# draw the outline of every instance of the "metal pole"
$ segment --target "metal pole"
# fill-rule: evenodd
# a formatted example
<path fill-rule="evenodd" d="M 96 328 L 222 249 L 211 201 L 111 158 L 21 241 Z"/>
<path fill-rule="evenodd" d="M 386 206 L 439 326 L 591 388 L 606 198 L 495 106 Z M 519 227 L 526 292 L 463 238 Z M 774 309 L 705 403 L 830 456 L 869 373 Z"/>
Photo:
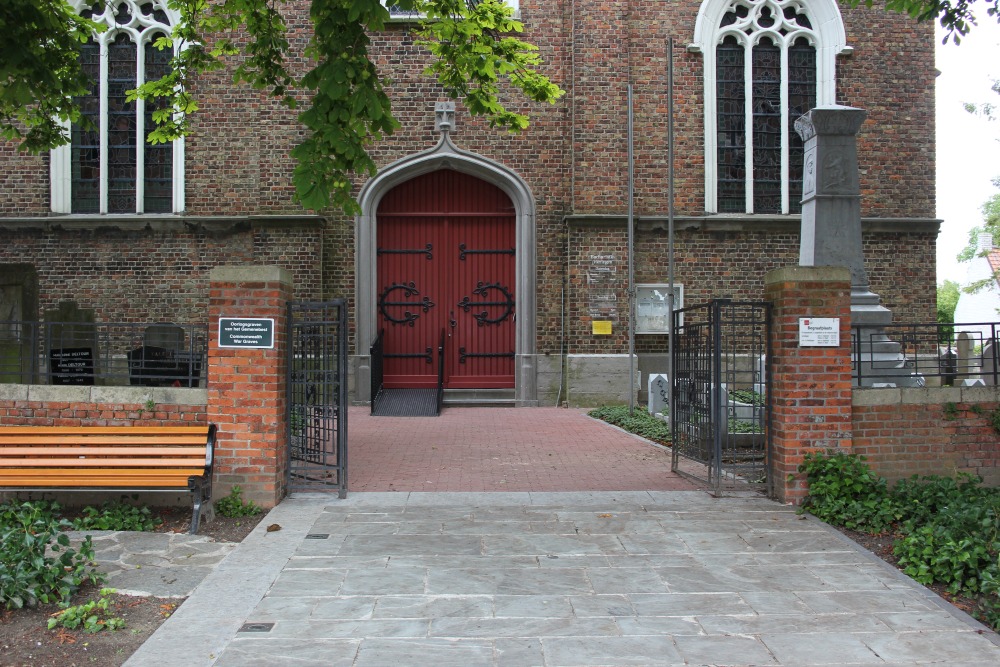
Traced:
<path fill-rule="evenodd" d="M 634 412 L 635 402 L 634 310 L 635 295 L 634 278 L 634 210 L 633 206 L 634 192 L 633 122 L 633 90 L 630 83 L 627 88 L 628 166 L 628 230 L 627 241 L 628 263 L 628 343 L 629 365 L 629 413 Z"/>
<path fill-rule="evenodd" d="M 669 286 L 668 297 L 669 328 L 668 333 L 668 391 L 667 402 L 671 433 L 674 431 L 674 418 L 673 387 L 676 380 L 674 370 L 674 311 L 675 307 L 674 284 L 674 134 L 673 120 L 674 118 L 673 95 L 673 38 L 670 37 L 667 44 L 667 79 L 668 135 L 667 139 L 668 149 L 668 282 Z"/>

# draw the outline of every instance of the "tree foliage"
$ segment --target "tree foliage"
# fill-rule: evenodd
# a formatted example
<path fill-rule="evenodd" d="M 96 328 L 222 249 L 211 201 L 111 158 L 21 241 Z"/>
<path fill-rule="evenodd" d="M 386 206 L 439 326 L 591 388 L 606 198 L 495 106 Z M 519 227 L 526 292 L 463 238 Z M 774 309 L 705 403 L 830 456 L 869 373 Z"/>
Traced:
<path fill-rule="evenodd" d="M 977 23 L 975 7 L 976 0 L 885 0 L 886 9 L 906 14 L 920 20 L 937 20 L 945 32 L 943 44 L 950 40 L 957 44 Z M 1000 0 L 983 0 L 981 7 L 985 7 L 985 14 L 991 19 L 1000 22 Z M 873 0 L 849 0 L 849 4 L 854 7 L 864 4 L 868 7 L 873 6 Z"/>
<path fill-rule="evenodd" d="M 0 41 L 0 138 L 20 142 L 23 149 L 34 152 L 43 151 L 67 141 L 62 123 L 79 120 L 80 111 L 73 97 L 87 93 L 88 83 L 79 60 L 79 48 L 100 28 L 91 22 L 76 15 L 64 0 L 3 0 L 0 4 L 0 33 L 6 38 Z"/>
<path fill-rule="evenodd" d="M 960 294 L 960 288 L 959 283 L 949 280 L 945 280 L 943 284 L 939 285 L 937 289 L 937 298 L 936 302 L 937 316 L 937 322 L 943 324 L 952 324 L 954 321 L 954 315 L 958 302 Z"/>
<path fill-rule="evenodd" d="M 379 0 L 312 0 L 310 4 L 311 37 L 305 51 L 310 67 L 302 74 L 290 62 L 289 30 L 283 11 L 291 0 L 165 0 L 181 17 L 171 36 L 157 39 L 155 47 L 174 51 L 170 72 L 161 79 L 144 84 L 129 96 L 153 101 L 156 127 L 148 137 L 154 143 L 170 141 L 188 134 L 199 103 L 194 94 L 198 75 L 233 67 L 234 82 L 262 89 L 291 109 L 300 109 L 299 120 L 309 129 L 305 139 L 291 151 L 296 163 L 292 177 L 300 202 L 310 210 L 335 205 L 349 212 L 357 209 L 351 194 L 353 175 L 374 175 L 376 169 L 368 148 L 399 127 L 382 79 L 369 52 L 370 34 L 384 28 L 390 14 Z M 537 70 L 541 63 L 536 47 L 516 37 L 524 28 L 502 0 L 394 0 L 395 7 L 421 15 L 414 30 L 433 57 L 426 73 L 437 79 L 450 97 L 462 100 L 471 114 L 483 116 L 492 126 L 517 132 L 528 126 L 528 116 L 505 107 L 499 98 L 502 87 L 510 85 L 532 101 L 553 103 L 564 91 Z M 4 0 L 0 5 L 0 26 L 7 38 L 0 45 L 0 132 L 6 139 L 19 140 L 25 150 L 40 152 L 68 142 L 64 123 L 79 121 L 80 112 L 73 98 L 86 92 L 88 85 L 78 62 L 79 48 L 98 27 L 74 14 L 64 0 Z"/>

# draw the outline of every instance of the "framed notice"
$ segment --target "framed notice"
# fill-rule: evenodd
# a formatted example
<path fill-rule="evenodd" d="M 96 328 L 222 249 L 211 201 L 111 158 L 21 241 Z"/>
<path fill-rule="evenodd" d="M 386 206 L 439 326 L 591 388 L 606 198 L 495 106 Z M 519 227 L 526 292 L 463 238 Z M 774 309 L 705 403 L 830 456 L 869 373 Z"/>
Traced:
<path fill-rule="evenodd" d="M 799 347 L 840 347 L 840 318 L 808 318 L 799 318 Z"/>
<path fill-rule="evenodd" d="M 274 318 L 234 318 L 220 317 L 219 322 L 219 348 L 270 349 L 274 347 Z"/>

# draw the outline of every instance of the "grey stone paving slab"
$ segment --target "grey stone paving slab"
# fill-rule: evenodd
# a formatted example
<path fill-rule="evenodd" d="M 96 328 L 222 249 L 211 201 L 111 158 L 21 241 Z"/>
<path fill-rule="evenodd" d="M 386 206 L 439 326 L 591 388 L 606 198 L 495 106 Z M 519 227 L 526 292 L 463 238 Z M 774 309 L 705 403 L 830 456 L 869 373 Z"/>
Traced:
<path fill-rule="evenodd" d="M 546 618 L 559 617 L 564 618 L 574 616 L 574 609 L 568 596 L 546 594 L 548 595 L 497 595 L 492 597 L 493 607 L 493 616 L 497 618 Z M 486 614 L 477 614 L 484 617 Z"/>
<path fill-rule="evenodd" d="M 494 615 L 494 599 L 490 596 L 464 595 L 435 597 L 423 595 L 384 595 L 377 598 L 377 606 L 370 617 L 378 619 L 402 619 L 407 618 L 426 619 L 452 617 L 482 617 Z"/>
<path fill-rule="evenodd" d="M 585 493 L 581 494 L 351 494 L 346 499 L 299 494 L 280 504 L 266 520 L 283 526 L 277 533 L 255 532 L 221 561 L 180 608 L 127 663 L 127 667 L 298 665 L 516 667 L 667 665 L 871 665 L 913 667 L 933 661 L 953 667 L 1000 664 L 998 637 L 824 525 L 762 498 L 717 499 L 700 492 Z M 246 620 L 275 622 L 268 633 L 238 632 Z M 329 533 L 329 540 L 304 539 L 308 533 Z"/>
<path fill-rule="evenodd" d="M 544 663 L 544 656 L 540 639 L 534 638 L 499 638 L 494 643 L 495 649 L 494 654 L 496 667 L 542 667 Z"/>
<path fill-rule="evenodd" d="M 428 636 L 428 627 L 431 621 L 427 619 L 368 619 L 335 620 L 331 619 L 315 620 L 291 620 L 277 622 L 268 635 L 275 638 L 294 638 L 317 639 L 342 638 L 424 638 Z"/>
<path fill-rule="evenodd" d="M 630 596 L 633 606 L 639 616 L 692 616 L 712 614 L 753 614 L 751 607 L 735 592 L 711 592 L 705 593 L 656 594 L 634 594 Z"/>
<path fill-rule="evenodd" d="M 646 566 L 631 568 L 590 568 L 586 570 L 586 575 L 590 582 L 595 593 L 602 594 L 629 593 L 667 593 L 668 589 L 664 581 L 654 568 Z"/>
<path fill-rule="evenodd" d="M 553 555 L 564 556 L 625 553 L 621 542 L 612 535 L 547 535 L 543 534 L 513 535 L 499 535 L 489 534 L 482 537 L 484 553 L 488 555 Z"/>
<path fill-rule="evenodd" d="M 791 614 L 748 615 L 699 615 L 696 621 L 710 634 L 733 634 L 752 635 L 794 633 L 809 634 L 821 627 L 824 631 L 843 632 L 879 632 L 888 630 L 889 626 L 876 617 L 869 615 L 841 614 L 813 615 Z"/>
<path fill-rule="evenodd" d="M 391 595 L 424 594 L 427 589 L 427 570 L 423 568 L 404 568 L 397 567 L 377 570 L 362 569 L 348 570 L 345 575 L 339 594 L 344 595 Z"/>
<path fill-rule="evenodd" d="M 817 632 L 809 634 L 803 633 L 766 634 L 759 637 L 781 665 L 843 665 L 847 664 L 868 665 L 884 664 L 884 662 L 863 640 L 864 635 L 833 631 L 821 631 L 817 627 Z"/>
<path fill-rule="evenodd" d="M 620 631 L 614 620 L 595 617 L 587 618 L 473 618 L 455 618 L 431 619 L 430 636 L 442 637 L 475 638 L 521 637 L 578 637 L 584 642 L 596 637 L 617 636 Z"/>
<path fill-rule="evenodd" d="M 215 663 L 216 667 L 274 667 L 278 665 L 290 667 L 350 667 L 354 665 L 361 639 L 299 639 L 283 638 L 239 637 L 232 642 L 222 657 Z"/>
<path fill-rule="evenodd" d="M 436 667 L 469 667 L 493 664 L 493 642 L 489 640 L 463 639 L 424 638 L 411 640 L 389 639 L 373 639 L 362 642 L 353 666 L 358 667 L 379 667 L 412 665 L 417 655 L 420 664 Z"/>
<path fill-rule="evenodd" d="M 577 638 L 543 638 L 542 642 L 546 667 L 598 667 L 612 665 L 623 667 L 628 666 L 640 666 L 659 667 L 685 664 L 671 638 L 665 636 L 629 637 L 596 637 L 584 642 Z"/>
<path fill-rule="evenodd" d="M 726 635 L 703 636 L 682 635 L 674 637 L 677 651 L 688 665 L 774 665 L 776 662 L 768 649 L 757 638 Z"/>
<path fill-rule="evenodd" d="M 348 535 L 338 554 L 348 556 L 378 556 L 388 554 L 407 556 L 408 555 L 477 555 L 484 552 L 480 537 L 475 535 L 405 535 L 380 536 L 376 535 Z"/>
<path fill-rule="evenodd" d="M 613 617 L 634 616 L 636 612 L 632 607 L 630 599 L 627 595 L 620 594 L 610 595 L 599 594 L 586 596 L 571 596 L 566 599 L 574 614 L 579 617 L 597 616 L 602 617 Z"/>
<path fill-rule="evenodd" d="M 974 632 L 967 631 L 951 632 L 925 631 L 918 632 L 897 632 L 860 635 L 865 644 L 883 660 L 891 662 L 905 662 L 946 663 L 955 656 L 954 646 L 958 642 L 962 644 L 961 659 L 970 662 L 980 662 L 984 665 L 993 665 L 1000 664 L 1000 654 L 995 644 Z"/>

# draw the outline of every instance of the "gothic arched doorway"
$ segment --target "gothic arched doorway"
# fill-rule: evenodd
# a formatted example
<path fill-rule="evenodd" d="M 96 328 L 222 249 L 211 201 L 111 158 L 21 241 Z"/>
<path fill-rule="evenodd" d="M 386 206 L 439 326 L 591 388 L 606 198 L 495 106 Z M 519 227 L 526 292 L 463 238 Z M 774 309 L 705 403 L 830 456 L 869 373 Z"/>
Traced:
<path fill-rule="evenodd" d="M 445 344 L 444 387 L 451 389 L 513 388 L 515 384 L 516 288 L 516 210 L 509 196 L 497 186 L 469 174 L 441 168 L 400 183 L 383 196 L 377 208 L 376 326 L 384 332 L 384 378 L 386 387 L 427 388 L 437 385 L 437 366 L 435 353 L 443 332 Z"/>

